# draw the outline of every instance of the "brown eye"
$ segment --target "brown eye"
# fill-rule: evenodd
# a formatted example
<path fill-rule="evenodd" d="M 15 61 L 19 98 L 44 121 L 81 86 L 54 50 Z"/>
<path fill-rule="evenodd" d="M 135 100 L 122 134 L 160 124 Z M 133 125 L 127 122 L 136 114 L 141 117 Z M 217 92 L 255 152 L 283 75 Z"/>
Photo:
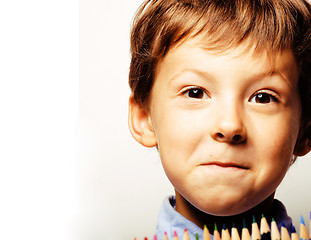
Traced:
<path fill-rule="evenodd" d="M 278 99 L 274 96 L 270 94 L 266 93 L 262 93 L 264 92 L 260 93 L 259 93 L 252 97 L 253 98 L 249 101 L 262 104 L 267 104 L 273 102 L 278 102 Z"/>
<path fill-rule="evenodd" d="M 203 98 L 205 93 L 204 92 L 202 89 L 195 88 L 197 89 L 189 89 L 188 92 L 188 97 L 193 98 L 201 99 Z"/>

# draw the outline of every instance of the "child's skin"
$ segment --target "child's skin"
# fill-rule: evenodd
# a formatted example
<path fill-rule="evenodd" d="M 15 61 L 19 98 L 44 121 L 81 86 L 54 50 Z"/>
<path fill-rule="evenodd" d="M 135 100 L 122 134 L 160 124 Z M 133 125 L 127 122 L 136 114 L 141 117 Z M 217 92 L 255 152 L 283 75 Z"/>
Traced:
<path fill-rule="evenodd" d="M 300 126 L 301 107 L 298 89 L 299 71 L 292 50 L 285 50 L 269 58 L 266 53 L 254 54 L 249 46 L 243 45 L 220 54 L 206 50 L 200 39 L 196 38 L 186 41 L 172 48 L 162 60 L 158 63 L 154 77 L 155 81 L 148 100 L 148 105 L 143 107 L 136 103 L 131 95 L 130 102 L 129 124 L 133 137 L 143 145 L 149 147 L 157 146 L 164 169 L 176 192 L 176 211 L 201 227 L 206 224 L 211 232 L 215 222 L 221 224 L 242 223 L 242 218 L 250 219 L 253 214 L 259 216 L 263 213 L 269 215 L 275 191 L 290 166 L 293 155 L 304 155 L 310 150 L 310 146 L 295 146 Z"/>

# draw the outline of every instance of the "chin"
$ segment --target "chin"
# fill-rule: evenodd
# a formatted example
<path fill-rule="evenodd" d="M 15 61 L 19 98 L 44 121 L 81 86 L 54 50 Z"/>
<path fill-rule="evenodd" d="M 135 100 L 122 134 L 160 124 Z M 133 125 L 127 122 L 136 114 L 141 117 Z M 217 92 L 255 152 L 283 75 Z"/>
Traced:
<path fill-rule="evenodd" d="M 208 214 L 216 216 L 231 216 L 240 214 L 252 208 L 252 205 L 248 204 L 243 204 L 243 201 L 223 201 L 224 199 L 222 200 L 215 200 L 212 202 L 208 202 L 208 203 L 193 205 L 201 211 Z"/>

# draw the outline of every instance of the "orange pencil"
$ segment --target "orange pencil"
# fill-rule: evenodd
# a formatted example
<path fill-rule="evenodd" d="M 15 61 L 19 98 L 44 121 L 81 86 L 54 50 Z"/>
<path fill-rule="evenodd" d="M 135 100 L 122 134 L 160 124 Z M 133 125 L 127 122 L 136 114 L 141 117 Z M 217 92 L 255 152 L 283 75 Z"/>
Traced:
<path fill-rule="evenodd" d="M 223 224 L 223 226 L 221 234 L 221 239 L 224 240 L 231 240 L 230 234 L 228 229 L 226 225 L 227 224 Z"/>
<path fill-rule="evenodd" d="M 270 229 L 266 219 L 263 214 L 261 220 L 260 225 L 260 229 L 261 239 L 264 240 L 270 240 L 271 238 Z"/>
<path fill-rule="evenodd" d="M 190 240 L 190 239 L 187 229 L 184 230 L 183 240 Z"/>
<path fill-rule="evenodd" d="M 299 240 L 299 239 L 298 235 L 294 226 L 292 226 L 291 233 L 291 240 Z"/>
<path fill-rule="evenodd" d="M 209 231 L 207 227 L 205 226 L 207 225 L 204 225 L 203 232 L 203 240 L 211 240 Z"/>
<path fill-rule="evenodd" d="M 290 236 L 286 227 L 284 223 L 282 223 L 281 230 L 281 239 L 284 240 L 291 240 L 290 237 Z"/>
<path fill-rule="evenodd" d="M 236 228 L 234 223 L 232 224 L 231 233 L 231 239 L 234 240 L 240 240 L 240 238 L 237 228 Z"/>
<path fill-rule="evenodd" d="M 248 228 L 246 226 L 245 219 L 243 219 L 243 225 L 241 237 L 242 240 L 251 240 L 250 234 Z"/>
<path fill-rule="evenodd" d="M 252 231 L 251 236 L 252 240 L 260 240 L 261 238 L 259 228 L 257 223 L 255 219 L 255 216 L 253 216 Z"/>
<path fill-rule="evenodd" d="M 218 232 L 216 223 L 215 222 L 213 236 L 214 236 L 214 240 L 221 240 L 219 232 Z"/>
<path fill-rule="evenodd" d="M 309 235 L 304 222 L 303 216 L 301 215 L 300 230 L 300 239 L 305 240 L 309 240 Z"/>

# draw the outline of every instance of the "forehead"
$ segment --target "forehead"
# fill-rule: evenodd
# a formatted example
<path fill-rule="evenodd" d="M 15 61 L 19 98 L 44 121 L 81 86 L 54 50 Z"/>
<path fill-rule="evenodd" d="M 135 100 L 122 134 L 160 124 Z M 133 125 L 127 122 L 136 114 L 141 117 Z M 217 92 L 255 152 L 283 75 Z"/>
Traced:
<path fill-rule="evenodd" d="M 263 73 L 270 74 L 274 72 L 278 72 L 286 74 L 291 79 L 298 79 L 299 72 L 295 57 L 291 49 L 287 49 L 280 51 L 271 51 L 267 50 L 259 52 L 251 45 L 246 42 L 234 48 L 223 50 L 210 50 L 207 46 L 208 44 L 200 38 L 193 38 L 180 43 L 170 49 L 166 55 L 157 63 L 155 74 L 155 80 L 163 74 L 168 75 L 188 70 L 203 71 L 213 73 L 230 71 L 233 72 L 245 72 L 245 74 L 258 74 Z"/>

